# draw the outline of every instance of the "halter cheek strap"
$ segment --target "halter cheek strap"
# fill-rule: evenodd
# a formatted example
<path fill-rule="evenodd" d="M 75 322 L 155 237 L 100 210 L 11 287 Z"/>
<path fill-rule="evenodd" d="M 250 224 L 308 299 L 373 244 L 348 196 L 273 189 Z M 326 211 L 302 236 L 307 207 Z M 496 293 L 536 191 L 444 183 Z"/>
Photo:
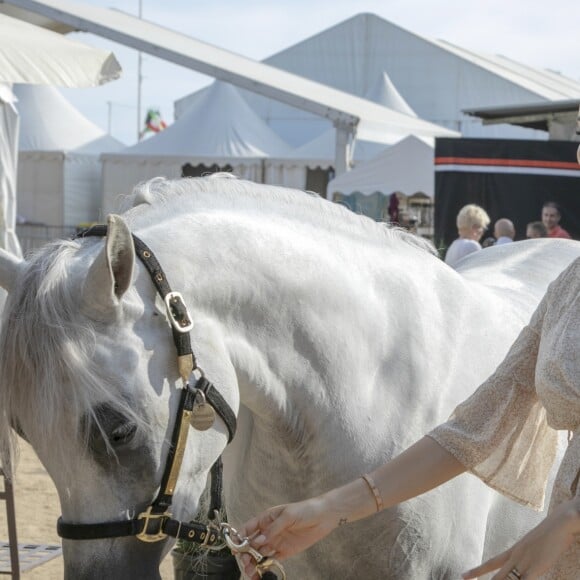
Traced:
<path fill-rule="evenodd" d="M 169 536 L 210 547 L 221 547 L 223 540 L 221 529 L 217 523 L 204 524 L 196 522 L 187 523 L 172 519 L 170 509 L 185 450 L 191 417 L 198 395 L 211 406 L 224 422 L 228 431 L 228 444 L 234 438 L 237 423 L 235 414 L 218 390 L 202 375 L 191 388 L 189 382 L 198 366 L 192 350 L 189 332 L 193 325 L 187 308 L 180 294 L 172 291 L 162 268 L 151 250 L 137 236 L 132 235 L 136 253 L 150 275 L 153 283 L 166 305 L 177 353 L 179 371 L 183 381 L 179 405 L 165 468 L 157 496 L 147 509 L 136 518 L 129 520 L 87 524 L 66 523 L 60 517 L 57 523 L 57 532 L 61 538 L 77 540 L 89 540 L 130 536 L 135 536 L 143 542 L 157 542 Z M 221 509 L 222 474 L 222 462 L 220 456 L 211 469 L 211 482 L 210 519 Z M 79 234 L 79 236 L 107 236 L 107 225 L 97 225 Z"/>

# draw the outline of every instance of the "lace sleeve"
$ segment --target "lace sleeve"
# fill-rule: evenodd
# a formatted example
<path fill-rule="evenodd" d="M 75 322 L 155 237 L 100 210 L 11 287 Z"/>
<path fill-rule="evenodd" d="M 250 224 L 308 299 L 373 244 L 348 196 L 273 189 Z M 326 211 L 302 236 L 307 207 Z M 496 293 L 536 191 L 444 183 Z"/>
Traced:
<path fill-rule="evenodd" d="M 546 483 L 557 451 L 557 433 L 547 425 L 545 410 L 536 394 L 534 377 L 542 326 L 548 298 L 548 293 L 536 310 L 529 325 L 524 328 L 493 375 L 478 388 L 474 394 L 456 408 L 449 420 L 428 434 L 489 486 L 520 503 L 539 509 L 543 507 Z"/>

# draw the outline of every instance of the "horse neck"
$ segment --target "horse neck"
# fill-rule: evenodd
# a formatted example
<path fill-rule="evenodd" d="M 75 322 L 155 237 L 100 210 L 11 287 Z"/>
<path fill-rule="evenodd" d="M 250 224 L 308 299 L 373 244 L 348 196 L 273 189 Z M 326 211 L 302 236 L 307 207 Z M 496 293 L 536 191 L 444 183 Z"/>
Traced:
<path fill-rule="evenodd" d="M 400 309 L 401 301 L 392 298 L 402 291 L 408 291 L 413 276 L 409 262 L 411 253 L 417 258 L 416 268 L 420 269 L 424 260 L 434 259 L 403 242 L 390 248 L 386 241 L 375 243 L 337 236 L 296 223 L 210 215 L 176 226 L 158 226 L 142 233 L 145 241 L 155 238 L 154 250 L 164 267 L 167 259 L 167 274 L 174 289 L 185 294 L 197 320 L 205 319 L 222 339 L 237 375 L 241 398 L 240 431 L 233 445 L 235 459 L 231 464 L 241 461 L 258 469 L 266 457 L 281 485 L 304 489 L 300 474 L 311 465 L 334 464 L 338 470 L 347 459 L 343 452 L 349 432 L 369 412 L 365 407 L 353 412 L 355 395 L 349 389 L 360 382 L 361 369 L 375 368 L 379 353 L 389 350 L 384 337 L 390 311 Z M 331 474 L 313 469 L 310 484 L 315 488 L 327 487 L 324 482 Z M 393 273 L 404 269 L 408 272 L 400 277 L 388 303 L 386 287 L 393 282 Z"/>
<path fill-rule="evenodd" d="M 242 384 L 264 393 L 290 412 L 302 403 L 305 387 L 311 397 L 326 397 L 326 388 L 335 378 L 333 369 L 344 371 L 340 353 L 351 353 L 358 334 L 362 345 L 398 307 L 406 294 L 418 287 L 419 273 L 433 257 L 403 242 L 367 240 L 362 236 L 349 237 L 284 219 L 270 220 L 244 215 L 216 214 L 185 216 L 166 224 L 157 224 L 144 229 L 142 237 L 156 252 L 175 290 L 184 293 L 197 316 L 208 316 L 220 327 L 238 372 L 247 378 Z"/>
<path fill-rule="evenodd" d="M 300 376 L 304 370 L 298 368 L 301 349 L 309 347 L 308 358 L 315 356 L 328 345 L 302 345 L 303 337 L 299 336 L 312 312 L 323 311 L 328 301 L 340 295 L 335 286 L 336 280 L 318 275 L 323 261 L 329 262 L 338 270 L 343 269 L 337 260 L 324 257 L 325 247 L 318 248 L 302 233 L 295 232 L 292 240 L 278 224 L 255 223 L 228 217 L 206 216 L 194 223 L 162 225 L 147 228 L 142 232 L 136 231 L 154 251 L 165 270 L 172 288 L 186 296 L 195 318 L 209 318 L 220 328 L 238 367 L 243 368 L 253 360 L 252 366 L 285 367 L 286 380 L 293 375 Z M 287 365 L 282 360 L 272 361 L 270 354 L 282 344 L 292 345 L 298 355 Z"/>

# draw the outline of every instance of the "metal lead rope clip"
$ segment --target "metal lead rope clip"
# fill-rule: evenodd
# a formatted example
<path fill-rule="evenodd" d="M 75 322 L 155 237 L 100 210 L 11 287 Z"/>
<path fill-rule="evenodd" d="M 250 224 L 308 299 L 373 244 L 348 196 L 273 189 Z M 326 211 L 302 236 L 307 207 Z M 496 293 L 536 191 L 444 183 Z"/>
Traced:
<path fill-rule="evenodd" d="M 256 563 L 256 570 L 259 576 L 265 580 L 286 580 L 286 574 L 281 564 L 274 558 L 264 556 L 257 550 L 252 547 L 248 537 L 242 538 L 237 530 L 227 523 L 221 523 L 222 533 L 227 546 L 234 555 L 247 553 Z M 236 536 L 242 541 L 238 544 L 232 539 L 232 535 Z"/>

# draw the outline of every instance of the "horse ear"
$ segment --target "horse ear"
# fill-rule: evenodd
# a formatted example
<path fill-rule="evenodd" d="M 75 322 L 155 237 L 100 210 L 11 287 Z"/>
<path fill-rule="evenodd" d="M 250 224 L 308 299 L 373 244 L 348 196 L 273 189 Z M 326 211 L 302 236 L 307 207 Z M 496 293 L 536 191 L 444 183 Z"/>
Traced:
<path fill-rule="evenodd" d="M 10 293 L 16 281 L 18 273 L 24 268 L 25 262 L 23 259 L 1 248 L 0 249 L 0 286 Z"/>
<path fill-rule="evenodd" d="M 83 289 L 83 309 L 90 313 L 99 315 L 111 313 L 119 306 L 121 298 L 131 285 L 135 259 L 133 240 L 129 228 L 120 216 L 112 214 L 107 217 L 107 233 L 104 246 L 90 268 Z"/>

